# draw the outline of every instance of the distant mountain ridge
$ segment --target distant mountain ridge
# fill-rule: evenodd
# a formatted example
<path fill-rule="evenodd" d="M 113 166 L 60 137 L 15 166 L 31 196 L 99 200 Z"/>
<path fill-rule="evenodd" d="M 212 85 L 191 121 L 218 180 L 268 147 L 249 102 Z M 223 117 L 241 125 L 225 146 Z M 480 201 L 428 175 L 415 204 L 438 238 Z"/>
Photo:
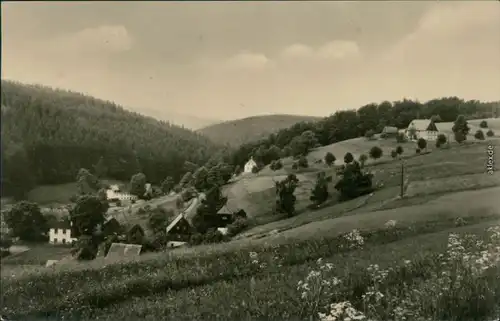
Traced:
<path fill-rule="evenodd" d="M 235 147 L 264 138 L 280 129 L 287 128 L 299 122 L 319 121 L 322 117 L 300 115 L 280 114 L 273 115 L 263 115 L 255 116 L 234 120 L 228 121 L 208 126 L 198 130 L 197 132 L 207 137 L 218 144 L 226 144 Z"/>

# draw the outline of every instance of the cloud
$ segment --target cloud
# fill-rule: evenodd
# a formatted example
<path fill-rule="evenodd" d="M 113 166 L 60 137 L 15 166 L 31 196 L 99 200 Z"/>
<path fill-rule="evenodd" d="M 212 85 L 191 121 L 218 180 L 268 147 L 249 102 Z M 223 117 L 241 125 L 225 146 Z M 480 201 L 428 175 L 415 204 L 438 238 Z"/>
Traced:
<path fill-rule="evenodd" d="M 353 41 L 341 40 L 334 40 L 316 48 L 311 47 L 303 44 L 294 44 L 282 50 L 280 54 L 280 58 L 286 61 L 303 60 L 337 60 L 360 57 L 361 52 L 357 43 Z"/>
<path fill-rule="evenodd" d="M 247 52 L 242 52 L 231 57 L 225 63 L 226 67 L 232 70 L 261 70 L 269 66 L 271 62 L 264 54 Z"/>

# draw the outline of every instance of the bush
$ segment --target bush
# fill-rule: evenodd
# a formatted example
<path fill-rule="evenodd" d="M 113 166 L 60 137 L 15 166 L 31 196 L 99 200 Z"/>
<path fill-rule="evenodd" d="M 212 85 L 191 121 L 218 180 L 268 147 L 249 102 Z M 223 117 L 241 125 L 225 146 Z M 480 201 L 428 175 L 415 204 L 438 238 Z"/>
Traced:
<path fill-rule="evenodd" d="M 240 233 L 248 228 L 250 224 L 249 223 L 248 219 L 244 218 L 239 218 L 234 221 L 234 222 L 227 226 L 228 232 L 228 236 L 230 236 L 232 237 Z"/>
<path fill-rule="evenodd" d="M 477 130 L 474 136 L 476 139 L 480 140 L 484 140 L 485 138 L 484 134 L 482 130 Z"/>
<path fill-rule="evenodd" d="M 398 154 L 396 150 L 392 150 L 391 152 L 391 156 L 393 159 L 397 157 Z"/>
<path fill-rule="evenodd" d="M 331 166 L 336 161 L 336 157 L 330 152 L 327 152 L 324 159 L 326 164 L 329 166 Z"/>
<path fill-rule="evenodd" d="M 367 155 L 363 154 L 362 153 L 359 157 L 359 160 L 361 167 L 364 167 L 365 164 L 368 159 Z"/>
<path fill-rule="evenodd" d="M 427 145 L 427 141 L 423 138 L 419 138 L 417 142 L 417 146 L 418 146 L 420 150 L 425 149 L 426 149 Z"/>
<path fill-rule="evenodd" d="M 272 161 L 270 165 L 270 169 L 274 171 L 278 170 L 282 168 L 283 168 L 283 164 L 282 164 L 281 160 L 274 160 L 276 161 Z"/>
<path fill-rule="evenodd" d="M 486 120 L 484 120 L 480 122 L 480 127 L 483 128 L 488 128 L 488 125 Z"/>
<path fill-rule="evenodd" d="M 438 148 L 443 145 L 446 144 L 447 140 L 447 139 L 446 135 L 442 134 L 439 134 L 437 137 L 436 143 L 436 147 Z"/>
<path fill-rule="evenodd" d="M 397 154 L 400 155 L 404 152 L 404 150 L 402 146 L 397 146 L 396 151 Z"/>
<path fill-rule="evenodd" d="M 421 152 L 421 151 L 418 147 L 416 150 L 416 154 L 420 154 Z"/>
<path fill-rule="evenodd" d="M 383 152 L 381 148 L 377 146 L 375 146 L 370 149 L 369 154 L 371 158 L 376 159 L 380 158 L 383 154 Z"/>
<path fill-rule="evenodd" d="M 373 174 L 362 173 L 361 168 L 358 162 L 354 161 L 353 163 L 346 165 L 341 178 L 335 186 L 335 189 L 339 191 L 341 200 L 346 200 L 355 198 L 373 191 L 372 184 Z"/>
<path fill-rule="evenodd" d="M 490 129 L 488 130 L 486 135 L 489 137 L 493 137 L 494 135 L 494 134 L 493 130 Z"/>
<path fill-rule="evenodd" d="M 308 161 L 306 157 L 303 156 L 299 158 L 298 163 L 297 163 L 299 167 L 304 168 L 308 168 Z"/>
<path fill-rule="evenodd" d="M 349 152 L 347 152 L 344 157 L 344 163 L 347 164 L 351 163 L 354 159 L 353 155 Z"/>
<path fill-rule="evenodd" d="M 404 133 L 399 133 L 396 135 L 396 139 L 397 143 L 403 143 L 407 141 L 407 138 Z"/>

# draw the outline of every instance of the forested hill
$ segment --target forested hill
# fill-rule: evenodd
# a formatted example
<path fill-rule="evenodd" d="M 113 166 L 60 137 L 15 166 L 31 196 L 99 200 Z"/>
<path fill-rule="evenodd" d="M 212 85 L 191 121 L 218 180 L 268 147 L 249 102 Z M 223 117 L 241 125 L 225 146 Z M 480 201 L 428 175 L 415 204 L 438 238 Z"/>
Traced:
<path fill-rule="evenodd" d="M 231 146 L 236 147 L 246 143 L 253 142 L 265 137 L 281 129 L 289 127 L 297 123 L 305 121 L 317 121 L 321 119 L 320 117 L 280 114 L 272 115 L 255 116 L 221 123 L 208 126 L 199 130 L 198 132 L 208 137 L 213 141 L 223 144 L 228 144 Z"/>
<path fill-rule="evenodd" d="M 36 184 L 54 184 L 74 181 L 79 168 L 91 169 L 103 157 L 107 178 L 129 181 L 133 174 L 141 171 L 146 174 L 148 181 L 159 184 L 167 175 L 177 179 L 185 173 L 183 165 L 186 160 L 198 164 L 204 164 L 220 147 L 198 133 L 128 111 L 113 103 L 77 93 L 35 85 L 27 85 L 2 79 L 1 86 L 2 127 L 2 194 L 22 193 Z"/>

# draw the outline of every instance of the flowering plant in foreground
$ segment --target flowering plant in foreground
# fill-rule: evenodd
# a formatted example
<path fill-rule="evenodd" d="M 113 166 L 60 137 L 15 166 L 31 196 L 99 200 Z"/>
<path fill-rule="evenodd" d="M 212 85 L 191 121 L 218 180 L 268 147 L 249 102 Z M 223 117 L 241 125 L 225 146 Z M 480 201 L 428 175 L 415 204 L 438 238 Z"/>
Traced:
<path fill-rule="evenodd" d="M 458 320 L 469 319 L 477 313 L 474 309 L 480 304 L 482 308 L 481 313 L 487 317 L 499 318 L 498 306 L 477 303 L 481 301 L 495 302 L 500 295 L 500 287 L 493 288 L 491 280 L 487 278 L 488 271 L 500 268 L 500 225 L 488 229 L 489 237 L 486 242 L 473 235 L 460 236 L 454 233 L 449 234 L 447 248 L 445 252 L 436 257 L 430 266 L 422 267 L 406 259 L 398 269 L 426 276 L 423 278 L 406 278 L 401 276 L 395 268 L 382 269 L 376 264 L 369 265 L 366 271 L 370 280 L 365 292 L 361 297 L 353 297 L 348 289 L 340 290 L 340 283 L 346 283 L 331 274 L 333 265 L 318 259 L 319 268 L 311 271 L 304 281 L 300 281 L 298 288 L 304 305 L 302 309 L 317 317 L 320 321 L 387 320 L 401 321 L 448 320 Z M 350 297 L 353 301 L 331 302 L 336 299 Z M 390 279 L 395 280 L 399 274 L 398 286 L 391 286 Z M 354 230 L 348 238 L 357 244 Z M 473 313 L 465 316 L 464 313 Z"/>

